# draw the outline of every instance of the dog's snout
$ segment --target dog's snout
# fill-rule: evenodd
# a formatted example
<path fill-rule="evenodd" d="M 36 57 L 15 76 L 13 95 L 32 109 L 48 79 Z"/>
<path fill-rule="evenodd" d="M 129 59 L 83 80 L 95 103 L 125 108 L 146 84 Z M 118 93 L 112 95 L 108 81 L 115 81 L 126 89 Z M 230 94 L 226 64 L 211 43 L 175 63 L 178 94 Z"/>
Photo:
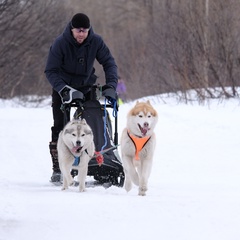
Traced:
<path fill-rule="evenodd" d="M 148 127 L 149 125 L 149 123 L 145 122 L 144 125 L 144 127 Z"/>
<path fill-rule="evenodd" d="M 81 141 L 77 140 L 79 141 L 76 141 L 76 145 L 79 146 L 81 145 Z"/>

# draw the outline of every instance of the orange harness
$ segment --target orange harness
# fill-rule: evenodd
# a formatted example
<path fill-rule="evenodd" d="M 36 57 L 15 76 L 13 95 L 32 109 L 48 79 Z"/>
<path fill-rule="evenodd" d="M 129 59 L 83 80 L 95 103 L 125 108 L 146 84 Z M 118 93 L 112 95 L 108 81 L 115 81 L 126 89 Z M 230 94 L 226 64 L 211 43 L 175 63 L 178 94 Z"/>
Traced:
<path fill-rule="evenodd" d="M 139 157 L 139 153 L 148 141 L 149 141 L 150 137 L 151 136 L 145 137 L 138 137 L 132 134 L 131 135 L 129 131 L 127 132 L 130 139 L 131 139 L 135 146 L 136 151 L 135 154 L 135 159 L 137 160 L 141 159 Z"/>

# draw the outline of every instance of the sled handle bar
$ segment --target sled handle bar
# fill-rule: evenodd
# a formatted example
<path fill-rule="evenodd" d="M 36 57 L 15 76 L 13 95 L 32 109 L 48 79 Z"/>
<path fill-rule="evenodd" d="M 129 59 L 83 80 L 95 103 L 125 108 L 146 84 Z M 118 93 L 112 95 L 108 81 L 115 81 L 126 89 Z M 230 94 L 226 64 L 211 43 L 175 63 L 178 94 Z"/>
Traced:
<path fill-rule="evenodd" d="M 84 104 L 80 101 L 73 101 L 75 102 L 67 103 L 63 103 L 62 105 L 66 107 L 68 106 L 71 107 L 82 107 L 83 105 Z M 108 108 L 112 108 L 114 107 L 110 104 L 108 104 L 104 105 L 106 104 L 101 104 L 101 106 L 106 106 Z"/>
<path fill-rule="evenodd" d="M 61 108 L 64 113 L 64 126 L 70 119 L 67 118 L 67 116 L 66 111 L 70 111 L 71 106 L 72 107 L 77 107 L 75 108 L 82 107 L 83 107 L 83 103 L 80 101 L 75 101 L 67 104 L 66 103 L 61 105 L 63 106 Z M 118 130 L 117 132 L 118 126 L 118 121 L 116 116 L 115 119 L 115 127 L 114 138 L 113 140 L 116 147 L 118 144 Z M 106 108 L 113 108 L 111 104 L 101 104 L 102 107 L 105 107 L 106 105 Z"/>

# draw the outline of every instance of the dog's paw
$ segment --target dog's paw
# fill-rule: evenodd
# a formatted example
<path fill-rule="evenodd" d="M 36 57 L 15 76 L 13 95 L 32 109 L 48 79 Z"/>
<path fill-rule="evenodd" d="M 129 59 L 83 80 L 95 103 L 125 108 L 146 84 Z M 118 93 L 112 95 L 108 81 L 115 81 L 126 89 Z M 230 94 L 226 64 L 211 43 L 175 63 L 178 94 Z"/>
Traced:
<path fill-rule="evenodd" d="M 141 196 L 146 196 L 146 192 L 139 192 L 138 195 Z"/>
<path fill-rule="evenodd" d="M 146 196 L 147 187 L 145 186 L 141 186 L 143 187 L 139 187 L 139 191 L 138 195 L 141 196 Z"/>
<path fill-rule="evenodd" d="M 79 192 L 86 192 L 86 189 L 84 188 L 85 189 L 79 188 Z"/>
<path fill-rule="evenodd" d="M 68 187 L 62 187 L 61 190 L 63 191 L 68 189 Z"/>

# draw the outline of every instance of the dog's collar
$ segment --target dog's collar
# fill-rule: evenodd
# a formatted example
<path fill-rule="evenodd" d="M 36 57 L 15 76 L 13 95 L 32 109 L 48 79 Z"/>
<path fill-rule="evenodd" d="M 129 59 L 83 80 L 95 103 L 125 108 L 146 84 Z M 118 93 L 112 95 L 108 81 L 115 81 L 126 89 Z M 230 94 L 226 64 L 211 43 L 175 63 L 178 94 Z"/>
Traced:
<path fill-rule="evenodd" d="M 73 166 L 78 166 L 80 162 L 80 156 L 78 157 L 73 155 L 74 157 L 74 161 L 72 165 Z M 87 149 L 86 148 L 85 151 L 87 155 L 88 153 Z"/>
<path fill-rule="evenodd" d="M 131 139 L 135 146 L 136 151 L 135 152 L 135 159 L 137 160 L 141 159 L 139 157 L 139 153 L 143 148 L 149 140 L 151 137 L 152 136 L 142 137 L 141 137 L 131 134 L 129 130 L 128 129 L 127 133 L 130 139 Z"/>

